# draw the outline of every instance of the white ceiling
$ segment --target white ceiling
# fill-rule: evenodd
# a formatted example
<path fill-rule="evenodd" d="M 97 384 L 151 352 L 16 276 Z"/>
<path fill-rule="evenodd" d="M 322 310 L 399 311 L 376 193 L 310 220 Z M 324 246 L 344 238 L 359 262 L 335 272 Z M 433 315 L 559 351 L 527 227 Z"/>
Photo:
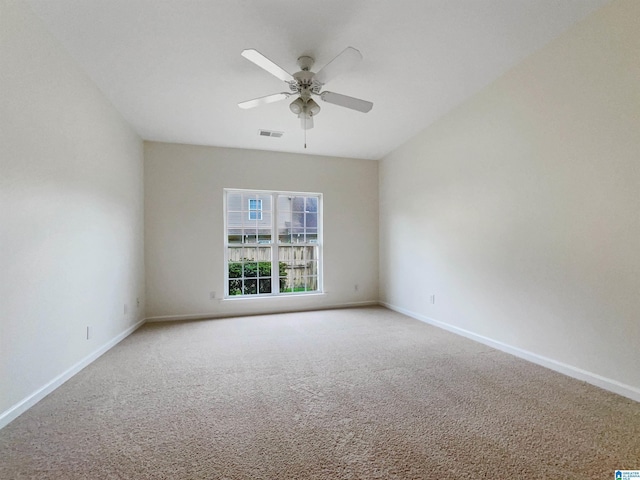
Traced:
<path fill-rule="evenodd" d="M 32 8 L 144 140 L 282 151 L 370 159 L 379 159 L 512 67 L 608 0 L 27 0 Z M 307 137 L 308 149 L 303 149 L 304 134 L 295 115 L 289 112 L 287 100 L 250 110 L 240 110 L 238 102 L 288 89 L 285 84 L 240 56 L 241 50 L 253 47 L 291 73 L 298 71 L 296 59 L 303 54 L 316 58 L 315 72 L 349 45 L 360 50 L 365 59 L 352 70 L 328 83 L 326 89 L 374 102 L 373 110 L 366 114 L 320 102 L 322 109 Z M 259 137 L 258 129 L 283 130 L 283 138 Z"/>

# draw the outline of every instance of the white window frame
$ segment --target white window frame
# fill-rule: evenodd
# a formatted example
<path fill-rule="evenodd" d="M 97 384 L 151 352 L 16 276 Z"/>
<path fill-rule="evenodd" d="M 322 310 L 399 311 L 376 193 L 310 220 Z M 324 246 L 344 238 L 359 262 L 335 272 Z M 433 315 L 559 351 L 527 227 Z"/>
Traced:
<path fill-rule="evenodd" d="M 323 288 L 323 194 L 314 192 L 277 191 L 229 188 L 224 188 L 223 199 L 224 237 L 224 300 L 248 300 L 258 298 L 310 295 L 320 295 L 324 293 Z M 238 246 L 238 244 L 230 244 L 228 240 L 228 221 L 227 198 L 230 193 L 265 195 L 270 195 L 272 207 L 271 212 L 271 243 L 242 243 L 243 246 L 255 246 L 256 248 L 268 246 L 271 248 L 271 293 L 260 293 L 258 288 L 258 293 L 249 295 L 229 295 L 229 247 Z M 309 242 L 293 243 L 280 243 L 278 232 L 278 195 L 312 197 L 318 197 L 317 228 L 317 241 L 313 243 Z M 280 292 L 279 283 L 279 258 L 278 251 L 280 246 L 312 246 L 317 247 L 318 264 L 317 283 L 318 288 L 314 291 L 292 292 Z M 262 220 L 262 208 L 259 208 L 260 217 L 252 220 Z M 260 207 L 262 207 L 262 199 L 257 199 L 260 203 Z M 249 201 L 247 207 L 251 206 Z M 248 208 L 249 212 L 253 211 Z"/>

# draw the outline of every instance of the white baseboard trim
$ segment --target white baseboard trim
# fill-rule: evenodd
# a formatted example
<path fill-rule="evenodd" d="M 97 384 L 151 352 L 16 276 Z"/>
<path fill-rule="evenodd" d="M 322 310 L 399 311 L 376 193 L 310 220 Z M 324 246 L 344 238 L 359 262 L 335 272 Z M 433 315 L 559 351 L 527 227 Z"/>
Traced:
<path fill-rule="evenodd" d="M 130 327 L 102 346 L 53 379 L 42 387 L 0 414 L 0 429 L 8 424 L 56 389 L 84 368 L 90 364 L 144 324 L 146 320 L 142 320 Z"/>
<path fill-rule="evenodd" d="M 387 308 L 415 319 L 457 334 L 499 350 L 571 377 L 577 379 L 636 401 L 640 403 L 640 389 L 564 363 L 515 347 L 449 324 L 445 323 L 385 302 L 378 303 Z"/>
<path fill-rule="evenodd" d="M 303 308 L 286 308 L 261 312 L 242 313 L 226 312 L 217 312 L 193 314 L 182 314 L 159 316 L 154 316 L 145 318 L 145 322 L 184 321 L 191 320 L 198 320 L 227 318 L 262 315 L 267 315 L 285 313 L 292 313 L 308 311 L 327 310 L 345 308 L 353 308 L 371 306 L 376 306 L 381 304 L 376 300 L 369 301 L 351 302 L 318 306 L 311 306 Z"/>

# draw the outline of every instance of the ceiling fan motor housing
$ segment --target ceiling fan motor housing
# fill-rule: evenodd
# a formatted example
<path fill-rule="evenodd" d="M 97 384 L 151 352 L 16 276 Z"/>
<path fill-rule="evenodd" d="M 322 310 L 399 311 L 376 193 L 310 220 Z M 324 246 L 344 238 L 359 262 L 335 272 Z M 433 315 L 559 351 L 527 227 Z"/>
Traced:
<path fill-rule="evenodd" d="M 297 60 L 298 65 L 302 71 L 310 71 L 314 63 L 314 59 L 312 57 L 308 56 L 300 56 Z"/>

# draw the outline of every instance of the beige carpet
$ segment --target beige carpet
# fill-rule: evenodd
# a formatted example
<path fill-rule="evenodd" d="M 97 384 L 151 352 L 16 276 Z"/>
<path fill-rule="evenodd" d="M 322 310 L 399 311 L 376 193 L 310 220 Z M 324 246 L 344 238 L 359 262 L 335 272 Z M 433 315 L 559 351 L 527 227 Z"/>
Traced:
<path fill-rule="evenodd" d="M 0 432 L 0 479 L 562 479 L 614 479 L 614 469 L 640 469 L 640 404 L 561 375 L 382 308 L 367 308 L 166 324 L 147 324 Z"/>

